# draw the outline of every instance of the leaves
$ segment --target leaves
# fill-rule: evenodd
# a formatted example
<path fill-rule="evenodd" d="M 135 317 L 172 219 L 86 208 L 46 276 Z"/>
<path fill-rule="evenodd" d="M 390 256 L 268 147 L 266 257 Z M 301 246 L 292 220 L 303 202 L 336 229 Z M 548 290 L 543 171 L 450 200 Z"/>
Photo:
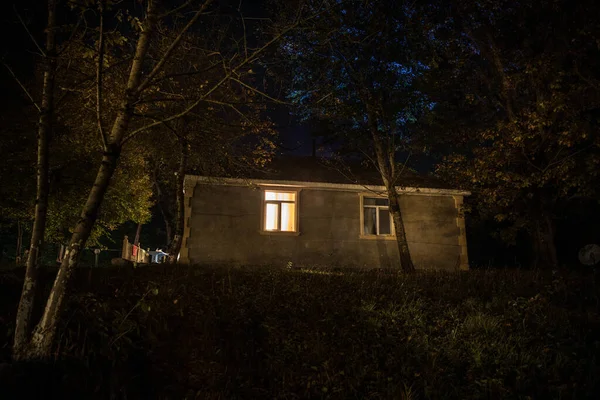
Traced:
<path fill-rule="evenodd" d="M 579 31 L 579 26 L 598 26 L 585 5 L 577 6 L 560 1 L 539 1 L 534 4 L 504 1 L 497 4 L 485 2 L 470 6 L 460 4 L 455 12 L 446 9 L 448 18 L 438 27 L 439 55 L 447 59 L 448 63 L 428 72 L 428 92 L 436 94 L 438 100 L 429 120 L 438 122 L 450 144 L 442 151 L 446 158 L 438 167 L 437 172 L 457 185 L 473 190 L 479 214 L 483 219 L 492 218 L 502 223 L 508 238 L 514 241 L 514 234 L 520 230 L 532 232 L 542 215 L 556 215 L 572 196 L 597 196 L 598 114 L 600 107 L 598 49 L 591 47 L 591 38 Z M 456 103 L 456 94 L 467 98 L 466 102 Z M 568 43 L 570 52 L 561 50 L 561 43 Z M 470 13 L 467 19 L 456 13 Z M 457 120 L 456 115 L 464 116 L 473 115 Z M 447 93 L 437 92 L 444 87 Z M 532 34 L 520 35 L 526 30 Z M 566 12 L 570 19 L 563 19 Z M 455 153 L 449 154 L 448 147 Z"/>

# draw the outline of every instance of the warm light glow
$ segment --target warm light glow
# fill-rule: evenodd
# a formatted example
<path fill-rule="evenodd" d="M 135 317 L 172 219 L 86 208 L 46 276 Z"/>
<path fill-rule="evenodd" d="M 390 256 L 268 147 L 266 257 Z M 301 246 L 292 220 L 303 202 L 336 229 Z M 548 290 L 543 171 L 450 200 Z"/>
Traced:
<path fill-rule="evenodd" d="M 265 230 L 278 230 L 279 205 L 275 203 L 267 203 L 265 211 Z"/>
<path fill-rule="evenodd" d="M 292 192 L 281 192 L 269 191 L 265 191 L 265 200 L 269 201 L 273 200 L 278 201 L 290 201 L 294 202 L 296 199 L 296 193 Z"/>
<path fill-rule="evenodd" d="M 280 231 L 295 231 L 295 203 L 281 203 L 281 226 Z"/>
<path fill-rule="evenodd" d="M 265 191 L 264 228 L 267 231 L 296 232 L 296 192 L 291 192 Z"/>

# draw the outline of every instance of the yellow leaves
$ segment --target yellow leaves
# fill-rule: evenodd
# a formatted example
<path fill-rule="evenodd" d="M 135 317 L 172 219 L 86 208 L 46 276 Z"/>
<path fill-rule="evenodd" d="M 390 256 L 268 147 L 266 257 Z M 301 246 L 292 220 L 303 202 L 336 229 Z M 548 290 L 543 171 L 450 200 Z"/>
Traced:
<path fill-rule="evenodd" d="M 569 148 L 573 146 L 573 142 L 571 139 L 571 138 L 566 137 L 562 137 L 558 139 L 558 144 L 562 146 L 569 147 Z"/>

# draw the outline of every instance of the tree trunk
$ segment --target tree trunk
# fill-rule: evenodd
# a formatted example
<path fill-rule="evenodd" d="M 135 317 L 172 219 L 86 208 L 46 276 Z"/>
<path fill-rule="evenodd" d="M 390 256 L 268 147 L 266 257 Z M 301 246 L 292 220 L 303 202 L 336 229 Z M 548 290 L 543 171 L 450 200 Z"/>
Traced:
<path fill-rule="evenodd" d="M 23 237 L 23 227 L 20 219 L 17 222 L 17 235 L 16 256 L 15 258 L 17 266 L 21 264 L 22 247 Z"/>
<path fill-rule="evenodd" d="M 78 264 L 81 252 L 85 246 L 97 217 L 98 212 L 117 165 L 120 154 L 122 141 L 128 129 L 135 110 L 135 103 L 139 97 L 138 89 L 141 83 L 142 69 L 150 43 L 150 39 L 157 23 L 157 17 L 155 9 L 156 2 L 149 2 L 145 26 L 140 35 L 121 104 L 113 125 L 111 131 L 94 184 L 91 189 L 84 207 L 73 233 L 49 296 L 41 319 L 34 330 L 33 334 L 23 353 L 23 359 L 34 360 L 46 359 L 50 358 L 58 324 L 64 307 L 64 299 L 71 275 Z"/>
<path fill-rule="evenodd" d="M 48 16 L 46 32 L 46 44 L 45 67 L 43 82 L 41 111 L 39 116 L 37 138 L 37 171 L 36 194 L 35 214 L 23 287 L 17 313 L 13 350 L 13 358 L 20 359 L 23 352 L 23 347 L 29 340 L 32 310 L 34 306 L 36 289 L 38 281 L 39 262 L 46 224 L 49 187 L 49 136 L 51 132 L 54 109 L 54 94 L 56 63 L 55 57 L 56 11 L 56 0 L 48 0 Z"/>
<path fill-rule="evenodd" d="M 553 269 L 558 267 L 558 261 L 555 243 L 554 240 L 554 224 L 551 217 L 544 213 L 535 223 L 533 235 L 535 257 L 534 260 L 534 268 Z"/>
<path fill-rule="evenodd" d="M 377 166 L 385 186 L 389 202 L 389 210 L 392 216 L 400 258 L 400 264 L 403 272 L 408 273 L 414 272 L 415 268 L 411 258 L 406 236 L 402 213 L 399 203 L 399 197 L 395 187 L 396 175 L 394 160 L 394 151 L 393 147 L 384 145 L 378 129 L 376 117 L 369 106 L 368 109 L 368 114 L 370 129 L 377 161 Z"/>
<path fill-rule="evenodd" d="M 79 220 L 75 228 L 48 299 L 42 318 L 34 331 L 29 350 L 28 358 L 36 358 L 41 359 L 46 358 L 50 355 L 56 332 L 57 324 L 61 314 L 65 294 L 71 276 L 78 263 L 81 253 L 90 234 L 97 217 L 99 209 L 117 165 L 120 152 L 120 148 L 112 144 L 110 151 L 105 152 L 93 186 L 91 190 Z"/>
<path fill-rule="evenodd" d="M 140 237 L 142 227 L 142 223 L 138 223 L 134 240 L 134 244 L 139 247 Z"/>
<path fill-rule="evenodd" d="M 176 212 L 174 238 L 173 239 L 169 251 L 172 263 L 177 263 L 177 258 L 181 248 L 183 235 L 184 219 L 184 195 L 183 191 L 184 187 L 184 180 L 189 154 L 189 146 L 186 139 L 179 136 L 180 150 L 180 161 L 178 171 L 176 175 Z"/>
<path fill-rule="evenodd" d="M 406 233 L 403 221 L 402 211 L 399 205 L 399 196 L 395 188 L 388 189 L 388 197 L 390 206 L 389 208 L 394 224 L 395 233 L 399 251 L 401 266 L 404 272 L 414 272 L 415 268 L 410 253 L 406 236 Z"/>

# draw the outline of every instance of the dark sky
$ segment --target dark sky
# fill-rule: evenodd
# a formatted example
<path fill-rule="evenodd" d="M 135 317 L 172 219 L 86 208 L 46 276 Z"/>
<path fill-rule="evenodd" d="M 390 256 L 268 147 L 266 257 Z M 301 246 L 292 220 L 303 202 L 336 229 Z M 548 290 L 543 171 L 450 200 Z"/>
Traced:
<path fill-rule="evenodd" d="M 29 103 L 25 98 L 22 91 L 10 74 L 4 64 L 8 64 L 23 83 L 31 79 L 36 56 L 36 50 L 32 40 L 23 26 L 19 21 L 15 8 L 33 35 L 43 46 L 43 30 L 46 17 L 45 5 L 43 1 L 21 0 L 14 7 L 11 1 L 0 2 L 0 57 L 3 62 L 0 66 L 0 103 L 4 114 L 20 107 L 25 103 Z"/>

